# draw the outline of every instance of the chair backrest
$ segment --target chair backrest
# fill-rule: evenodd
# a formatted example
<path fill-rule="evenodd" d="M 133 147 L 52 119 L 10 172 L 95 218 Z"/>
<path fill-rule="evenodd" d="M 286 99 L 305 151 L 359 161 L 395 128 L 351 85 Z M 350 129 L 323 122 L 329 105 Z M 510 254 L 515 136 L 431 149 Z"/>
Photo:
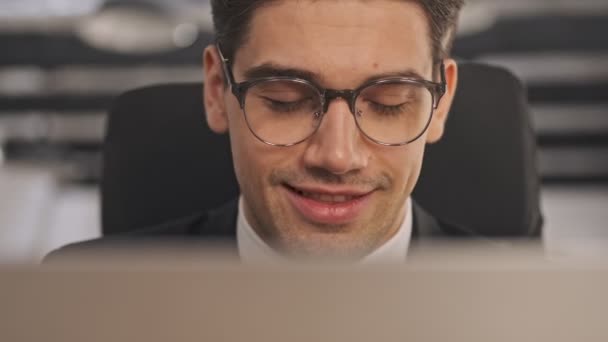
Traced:
<path fill-rule="evenodd" d="M 478 64 L 462 64 L 460 68 L 459 87 L 447 124 L 445 137 L 438 143 L 427 147 L 422 174 L 413 196 L 424 207 L 440 219 L 467 227 L 487 236 L 538 236 L 542 225 L 539 179 L 536 166 L 536 145 L 528 111 L 525 90 L 520 81 L 504 69 Z M 148 87 L 131 91 L 118 98 L 110 112 L 104 148 L 103 178 L 101 191 L 102 227 L 105 235 L 144 227 L 215 207 L 237 196 L 238 186 L 234 175 L 228 136 L 215 135 L 206 127 L 202 98 L 202 84 L 169 84 Z"/>

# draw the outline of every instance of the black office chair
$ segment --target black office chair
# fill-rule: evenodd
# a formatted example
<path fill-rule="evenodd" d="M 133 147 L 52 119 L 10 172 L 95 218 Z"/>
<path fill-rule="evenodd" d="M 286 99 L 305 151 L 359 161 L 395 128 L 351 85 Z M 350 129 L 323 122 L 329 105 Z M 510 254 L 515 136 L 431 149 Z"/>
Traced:
<path fill-rule="evenodd" d="M 539 236 L 542 224 L 539 194 L 539 179 L 536 166 L 536 142 L 530 123 L 524 86 L 505 69 L 475 64 L 463 64 L 460 68 L 459 88 L 447 124 L 446 133 L 442 141 L 427 148 L 422 174 L 413 196 L 425 208 L 442 220 L 468 227 L 482 235 L 512 237 Z M 228 137 L 214 134 L 206 126 L 202 98 L 202 84 L 169 84 L 149 87 L 128 92 L 118 99 L 110 113 L 104 149 L 104 162 L 101 194 L 103 235 L 131 230 L 151 225 L 215 207 L 237 196 L 238 188 L 233 171 Z"/>

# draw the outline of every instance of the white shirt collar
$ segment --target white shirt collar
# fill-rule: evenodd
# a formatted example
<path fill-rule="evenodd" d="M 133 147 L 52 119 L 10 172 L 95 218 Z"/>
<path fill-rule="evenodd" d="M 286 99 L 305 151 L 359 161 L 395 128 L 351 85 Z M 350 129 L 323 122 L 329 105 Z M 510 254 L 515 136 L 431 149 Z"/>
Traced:
<path fill-rule="evenodd" d="M 242 195 L 239 200 L 239 204 L 237 220 L 237 244 L 240 257 L 243 262 L 257 264 L 278 263 L 287 261 L 287 259 L 273 249 L 265 242 L 260 237 L 251 227 L 244 214 Z M 409 197 L 405 202 L 406 210 L 405 218 L 397 233 L 389 240 L 360 261 L 361 264 L 375 264 L 400 263 L 405 261 L 412 233 L 413 220 L 412 217 L 412 205 Z"/>

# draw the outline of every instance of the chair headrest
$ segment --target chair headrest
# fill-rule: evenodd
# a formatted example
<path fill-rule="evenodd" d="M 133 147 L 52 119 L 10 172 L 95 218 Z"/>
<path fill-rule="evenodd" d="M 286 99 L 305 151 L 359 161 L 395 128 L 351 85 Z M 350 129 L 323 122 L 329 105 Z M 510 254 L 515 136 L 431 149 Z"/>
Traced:
<path fill-rule="evenodd" d="M 421 175 L 414 194 L 417 201 L 428 210 L 444 220 L 469 227 L 482 234 L 492 236 L 536 236 L 540 234 L 542 219 L 540 208 L 540 179 L 538 174 L 536 158 L 536 139 L 532 128 L 525 87 L 513 74 L 503 68 L 471 63 L 461 65 L 459 72 L 459 87 L 449 115 L 444 136 L 437 144 L 427 146 Z"/>
<path fill-rule="evenodd" d="M 447 124 L 445 136 L 439 143 L 427 147 L 421 176 L 413 197 L 425 208 L 442 220 L 466 226 L 481 234 L 495 236 L 526 236 L 538 234 L 542 223 L 539 201 L 539 180 L 536 167 L 536 145 L 530 122 L 524 88 L 514 76 L 504 69 L 476 64 L 462 64 L 460 68 L 459 87 Z M 119 97 L 110 112 L 104 148 L 104 165 L 101 195 L 102 205 L 102 225 L 104 234 L 136 229 L 218 206 L 238 195 L 238 186 L 234 175 L 228 136 L 215 135 L 206 127 L 202 97 L 202 84 L 167 84 L 130 91 Z"/>

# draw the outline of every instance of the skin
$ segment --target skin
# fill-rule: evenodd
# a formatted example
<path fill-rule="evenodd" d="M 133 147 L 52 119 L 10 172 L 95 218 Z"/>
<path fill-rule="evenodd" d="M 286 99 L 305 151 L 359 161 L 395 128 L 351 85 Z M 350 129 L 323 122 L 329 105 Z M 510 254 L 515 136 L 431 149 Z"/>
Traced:
<path fill-rule="evenodd" d="M 405 146 L 393 147 L 381 146 L 364 137 L 358 129 L 345 100 L 337 99 L 332 102 L 317 132 L 303 143 L 289 147 L 274 147 L 262 143 L 251 134 L 236 99 L 225 86 L 219 56 L 214 46 L 208 46 L 204 53 L 204 69 L 206 77 L 205 104 L 208 124 L 215 133 L 229 133 L 236 174 L 244 200 L 245 216 L 256 232 L 273 248 L 287 256 L 362 258 L 393 237 L 405 218 L 404 203 L 413 191 L 421 170 L 425 145 L 439 140 L 443 133 L 446 117 L 454 95 L 457 81 L 457 64 L 451 59 L 445 60 L 448 89 L 433 117 L 430 127 L 420 139 Z M 303 1 L 279 1 L 258 9 L 253 17 L 247 41 L 237 50 L 233 63 L 233 71 L 237 82 L 242 82 L 246 71 L 260 65 L 271 64 L 286 68 L 295 68 L 314 73 L 320 86 L 335 89 L 355 89 L 367 79 L 380 74 L 413 70 L 427 80 L 434 80 L 428 21 L 423 9 L 413 1 Z M 300 186 L 322 187 L 327 189 L 344 188 L 371 191 L 370 203 L 356 221 L 338 225 L 319 224 L 306 219 L 288 201 L 284 183 Z"/>

